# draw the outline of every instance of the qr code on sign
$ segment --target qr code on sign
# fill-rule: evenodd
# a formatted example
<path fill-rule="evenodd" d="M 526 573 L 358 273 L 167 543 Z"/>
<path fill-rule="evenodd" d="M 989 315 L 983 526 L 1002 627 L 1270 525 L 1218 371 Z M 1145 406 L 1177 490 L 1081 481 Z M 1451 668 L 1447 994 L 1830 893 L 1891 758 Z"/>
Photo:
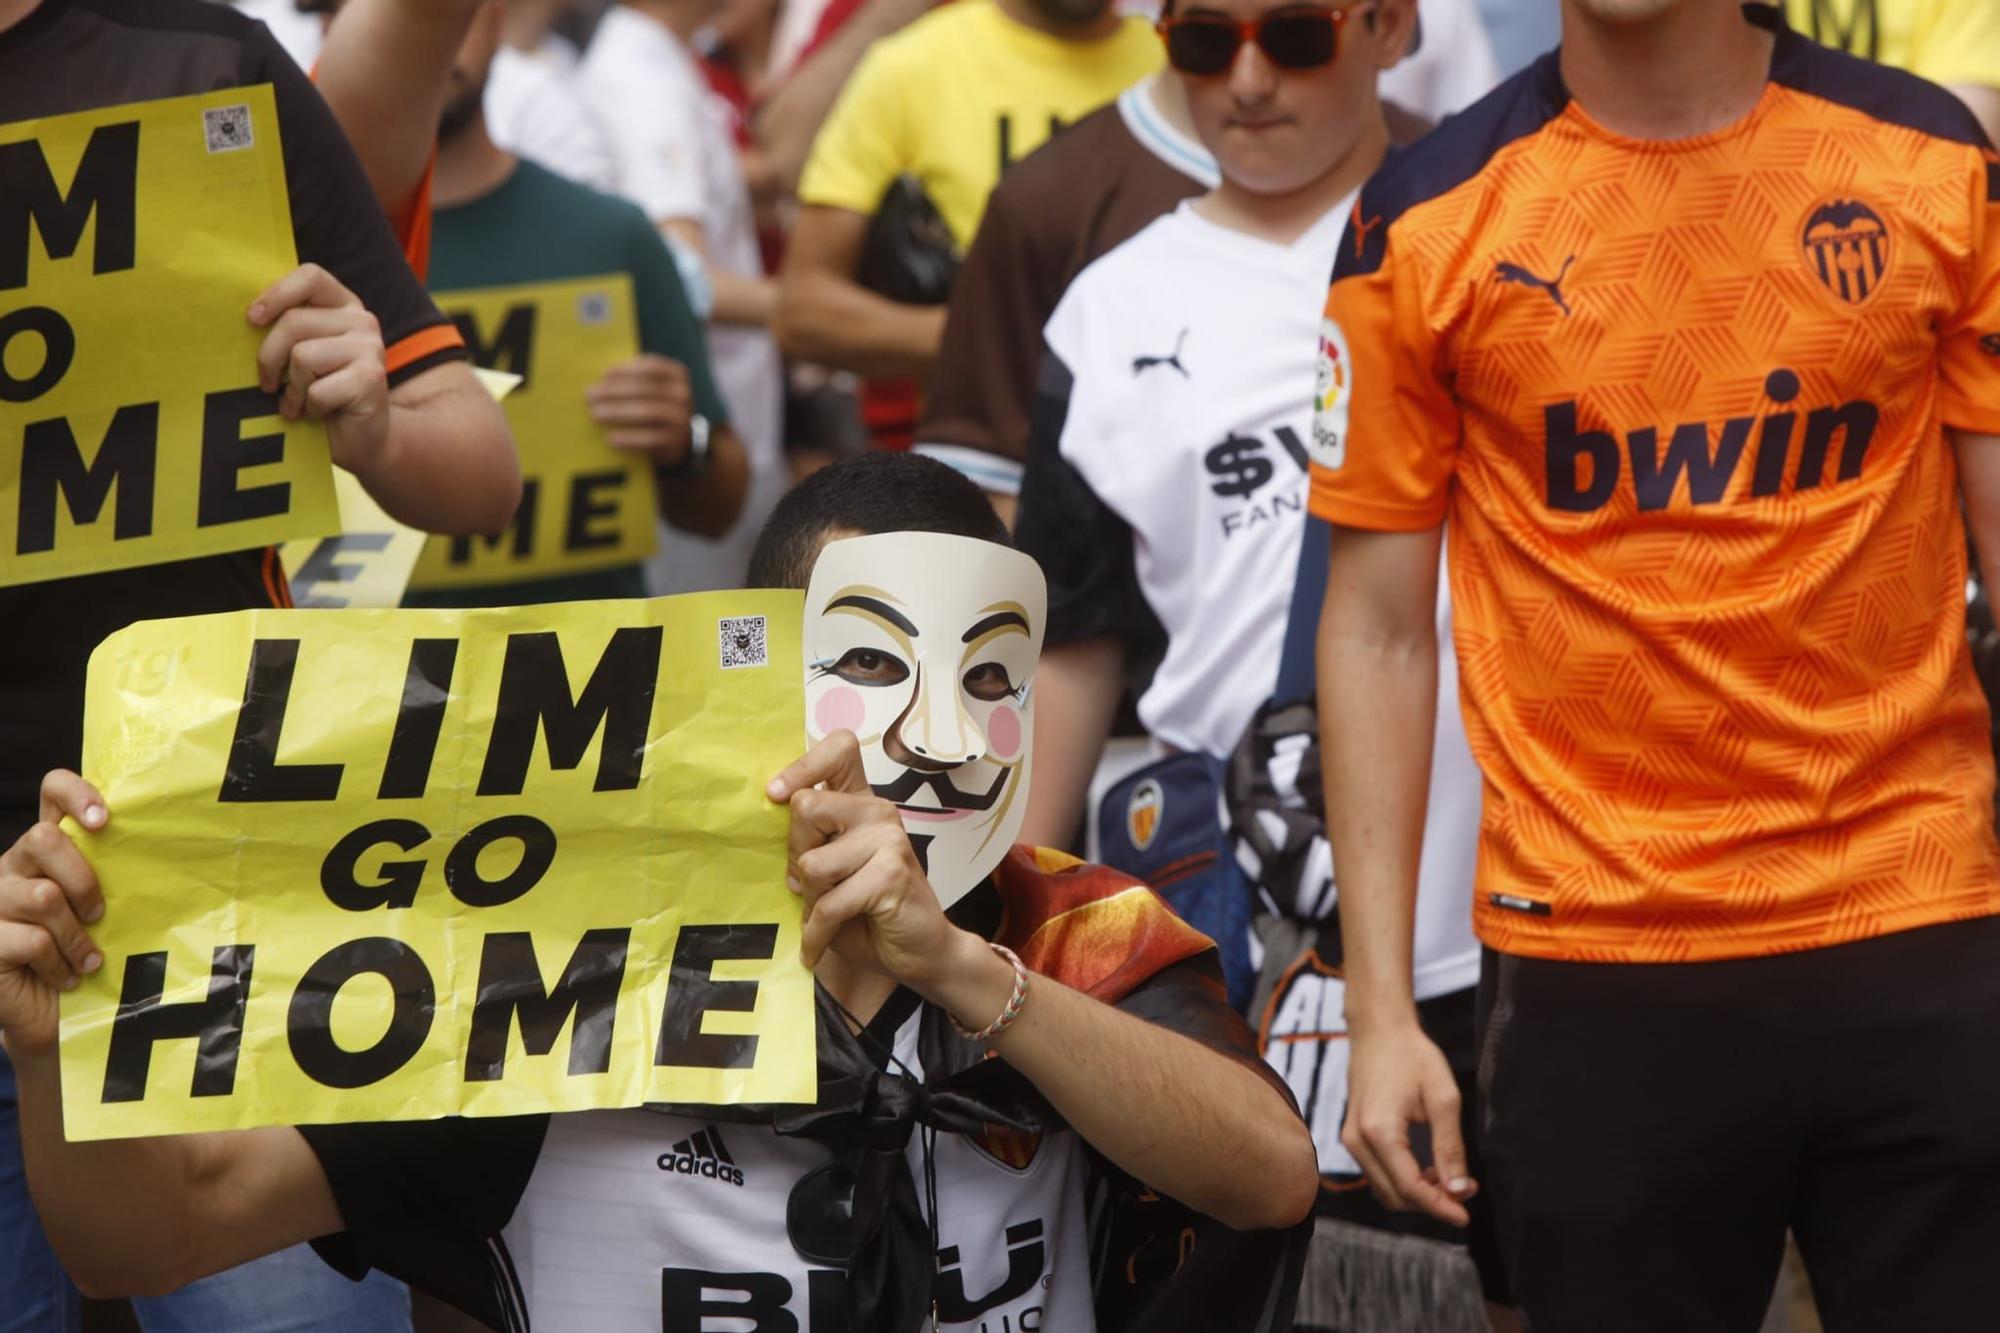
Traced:
<path fill-rule="evenodd" d="M 207 150 L 211 153 L 236 151 L 253 147 L 254 141 L 250 111 L 246 104 L 225 107 L 204 109 L 203 116 Z"/>
<path fill-rule="evenodd" d="M 720 663 L 723 670 L 766 666 L 768 661 L 765 616 L 723 618 L 719 620 Z"/>

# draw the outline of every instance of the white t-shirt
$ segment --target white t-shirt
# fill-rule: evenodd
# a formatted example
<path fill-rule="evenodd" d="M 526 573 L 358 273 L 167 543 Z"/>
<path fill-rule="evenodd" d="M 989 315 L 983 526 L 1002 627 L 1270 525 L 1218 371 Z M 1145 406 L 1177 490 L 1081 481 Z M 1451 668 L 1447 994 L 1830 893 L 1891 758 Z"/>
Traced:
<path fill-rule="evenodd" d="M 1152 737 L 1177 748 L 1228 757 L 1275 686 L 1306 521 L 1307 460 L 1325 285 L 1352 203 L 1343 200 L 1296 243 L 1283 247 L 1209 222 L 1187 202 L 1082 271 L 1046 326 L 1048 352 L 1069 374 L 1067 405 L 1053 458 L 1045 425 L 1033 437 L 1018 539 L 1050 575 L 1052 641 L 1125 632 L 1113 622 L 1092 622 L 1093 610 L 1119 598 L 1118 577 L 1108 572 L 1102 548 L 1124 541 L 1138 592 L 1165 635 L 1165 652 L 1139 700 L 1139 715 Z M 1471 928 L 1471 899 L 1482 793 L 1460 714 L 1448 599 L 1440 592 L 1440 694 L 1418 899 L 1414 964 L 1418 999 L 1446 994 L 1475 984 L 1480 956 Z"/>
<path fill-rule="evenodd" d="M 542 53 L 528 54 L 503 46 L 492 61 L 483 103 L 489 133 L 497 145 L 572 181 L 606 192 L 616 193 L 619 178 L 609 139 L 596 114 L 573 80 L 573 73 Z"/>
<path fill-rule="evenodd" d="M 785 1219 L 792 1186 L 832 1157 L 824 1146 L 754 1127 L 629 1110 L 553 1116 L 533 1174 L 502 1238 L 533 1328 L 611 1333 L 709 1333 L 726 1329 L 816 1328 L 832 1326 L 813 1310 L 839 1311 L 844 1273 L 810 1263 L 792 1247 Z M 1074 1132 L 1045 1135 L 1024 1169 L 1016 1170 L 964 1138 L 938 1134 L 934 1146 L 939 1215 L 939 1329 L 971 1333 L 1026 1329 L 1089 1333 L 1095 1328 L 1083 1187 L 1087 1165 Z M 897 1030 L 896 1056 L 918 1074 L 916 1015 Z M 915 1134 L 908 1150 L 910 1172 L 925 1209 L 924 1135 Z"/>
<path fill-rule="evenodd" d="M 1418 51 L 1381 75 L 1377 86 L 1383 99 L 1434 122 L 1462 110 L 1494 88 L 1501 80 L 1501 71 L 1476 0 L 1419 0 L 1422 39 Z"/>
<path fill-rule="evenodd" d="M 731 132 L 728 110 L 712 92 L 688 48 L 661 23 L 616 4 L 604 16 L 584 56 L 579 78 L 612 142 L 621 193 L 639 205 L 655 223 L 682 218 L 700 225 L 710 265 L 723 272 L 755 277 L 763 274 L 753 212 Z M 648 565 L 648 587 L 654 594 L 740 586 L 751 545 L 784 485 L 782 442 L 783 360 L 767 328 L 716 324 L 708 331 L 711 365 L 734 428 L 749 454 L 753 477 L 744 510 L 730 534 L 717 542 L 661 527 L 661 552 Z"/>

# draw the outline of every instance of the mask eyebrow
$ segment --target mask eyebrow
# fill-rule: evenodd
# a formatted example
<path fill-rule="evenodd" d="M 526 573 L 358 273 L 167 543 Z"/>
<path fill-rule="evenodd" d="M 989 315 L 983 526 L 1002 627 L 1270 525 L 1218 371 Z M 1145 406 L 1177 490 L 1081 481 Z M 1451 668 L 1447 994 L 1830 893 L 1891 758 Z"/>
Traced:
<path fill-rule="evenodd" d="M 979 620 L 962 635 L 962 642 L 968 644 L 1003 627 L 1017 627 L 1022 634 L 1030 633 L 1026 617 L 1018 611 L 1003 610 Z"/>
<path fill-rule="evenodd" d="M 827 612 L 845 608 L 855 609 L 874 616 L 894 626 L 913 638 L 918 636 L 918 629 L 906 616 L 886 603 L 873 597 L 858 595 L 840 596 L 825 607 Z"/>

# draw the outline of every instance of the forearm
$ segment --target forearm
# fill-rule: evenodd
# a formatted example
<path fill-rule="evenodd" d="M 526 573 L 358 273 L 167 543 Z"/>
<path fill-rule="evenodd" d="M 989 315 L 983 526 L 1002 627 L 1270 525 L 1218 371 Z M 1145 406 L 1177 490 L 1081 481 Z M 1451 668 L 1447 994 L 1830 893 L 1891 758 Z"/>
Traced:
<path fill-rule="evenodd" d="M 789 272 L 779 290 L 775 329 L 787 355 L 872 378 L 928 377 L 936 362 L 948 307 L 905 306 L 865 289 L 847 277 L 820 270 Z"/>
<path fill-rule="evenodd" d="M 1412 944 L 1416 890 L 1437 706 L 1438 646 L 1433 619 L 1407 633 L 1385 633 L 1336 603 L 1337 585 L 1331 582 L 1318 640 L 1318 701 L 1327 831 L 1334 855 L 1350 1027 L 1414 1019 Z"/>
<path fill-rule="evenodd" d="M 1020 837 L 1025 843 L 1056 848 L 1067 847 L 1079 825 L 1095 771 L 1115 720 L 1125 660 L 1124 646 L 1114 638 L 1075 641 L 1045 650 L 1036 678 L 1037 712 L 1035 771 Z"/>
<path fill-rule="evenodd" d="M 85 1292 L 94 1296 L 162 1295 L 208 1273 L 338 1228 L 337 1213 L 322 1228 L 295 1235 L 257 1231 L 271 1242 L 260 1248 L 230 1245 L 232 1227 L 218 1221 L 203 1204 L 231 1193 L 230 1187 L 217 1188 L 233 1134 L 66 1142 L 62 1126 L 60 1068 L 54 1050 L 34 1054 L 12 1051 L 19 1088 L 19 1120 L 29 1187 L 46 1233 L 67 1270 Z M 330 1195 L 317 1202 L 330 1209 Z"/>
<path fill-rule="evenodd" d="M 711 263 L 707 269 L 713 300 L 712 322 L 724 325 L 738 325 L 768 328 L 776 315 L 778 304 L 777 284 L 769 278 L 747 276 L 721 270 Z"/>
<path fill-rule="evenodd" d="M 513 519 L 520 500 L 521 482 L 518 461 L 504 415 L 491 397 L 462 366 L 446 366 L 429 371 L 419 380 L 436 380 L 420 389 L 414 384 L 391 394 L 388 441 L 376 456 L 353 470 L 373 498 L 395 519 L 422 531 L 450 535 L 497 533 Z"/>
<path fill-rule="evenodd" d="M 1978 572 L 1990 596 L 2000 598 L 2000 436 L 1953 430 L 1950 435 L 1956 458 L 1966 521 L 1978 559 Z"/>
<path fill-rule="evenodd" d="M 725 427 L 718 428 L 712 441 L 708 469 L 698 476 L 660 475 L 659 490 L 662 514 L 671 526 L 697 535 L 714 538 L 727 534 L 737 521 L 748 486 L 749 466 L 745 449 L 732 431 Z"/>
<path fill-rule="evenodd" d="M 992 1042 L 992 1050 L 1030 1080 L 1074 1130 L 1115 1165 L 1147 1186 L 1237 1229 L 1290 1226 L 1308 1213 L 1317 1189 L 1315 1152 L 1303 1124 L 1271 1085 L 1243 1065 L 1190 1039 L 1096 1001 L 1042 975 L 1030 977 L 1028 1000 L 1014 1024 Z M 929 997 L 965 1023 L 985 1023 L 1006 1004 L 1013 981 L 1011 968 L 975 936 L 961 934 L 958 958 Z"/>
<path fill-rule="evenodd" d="M 437 123 L 446 97 L 448 71 L 481 0 L 348 0 L 330 29 L 315 73 L 315 82 L 358 153 L 379 201 L 393 219 L 406 216 L 435 147 Z"/>

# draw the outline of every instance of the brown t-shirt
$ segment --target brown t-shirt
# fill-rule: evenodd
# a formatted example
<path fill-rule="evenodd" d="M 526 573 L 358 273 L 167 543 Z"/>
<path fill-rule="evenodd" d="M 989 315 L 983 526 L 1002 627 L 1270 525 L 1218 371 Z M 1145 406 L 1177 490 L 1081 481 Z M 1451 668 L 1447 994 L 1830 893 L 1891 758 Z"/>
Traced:
<path fill-rule="evenodd" d="M 1116 102 L 1076 122 L 1010 169 L 990 197 L 979 231 L 955 279 L 939 361 L 916 440 L 926 452 L 941 446 L 997 456 L 990 476 L 979 460 L 949 459 L 990 490 L 1014 491 L 1027 450 L 1030 408 L 1043 352 L 1043 328 L 1070 283 L 1083 268 L 1208 186 L 1172 166 L 1134 135 Z"/>
<path fill-rule="evenodd" d="M 993 492 L 1015 493 L 1027 454 L 1031 408 L 1043 359 L 1043 329 L 1069 285 L 1084 268 L 1216 181 L 1216 168 L 1203 147 L 1164 125 L 1141 86 L 1065 129 L 1009 170 L 991 195 L 977 235 L 954 281 L 940 356 L 916 439 L 918 451 L 937 454 Z M 1422 119 L 1384 103 L 1392 143 L 1408 143 L 1430 128 Z M 1128 115 L 1147 127 L 1147 142 L 1134 134 Z"/>

